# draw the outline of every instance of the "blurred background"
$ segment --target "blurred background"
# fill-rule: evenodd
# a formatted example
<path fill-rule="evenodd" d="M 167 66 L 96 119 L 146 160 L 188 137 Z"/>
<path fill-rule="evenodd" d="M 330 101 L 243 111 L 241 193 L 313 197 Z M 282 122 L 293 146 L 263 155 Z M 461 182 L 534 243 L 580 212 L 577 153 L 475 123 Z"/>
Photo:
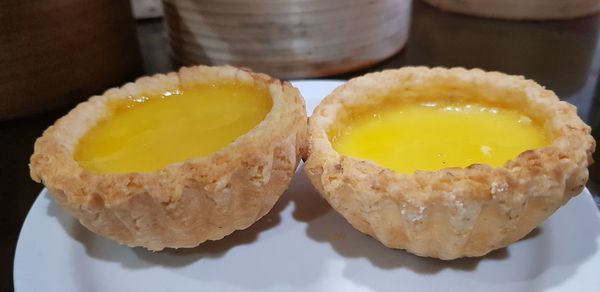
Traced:
<path fill-rule="evenodd" d="M 590 125 L 597 140 L 600 136 L 600 85 L 598 81 L 600 66 L 600 14 L 600 0 L 512 0 L 508 1 L 480 0 L 414 0 L 162 0 L 88 0 L 84 1 L 64 0 L 41 1 L 29 0 L 0 1 L 0 180 L 5 188 L 0 194 L 0 258 L 4 259 L 0 269 L 0 291 L 12 291 L 12 261 L 19 231 L 28 210 L 42 188 L 29 178 L 28 163 L 35 139 L 50 125 L 78 102 L 143 75 L 172 71 L 183 65 L 202 64 L 229 64 L 248 67 L 284 79 L 324 78 L 329 79 L 348 79 L 368 72 L 411 65 L 479 68 L 526 76 L 555 91 L 560 98 L 577 105 L 580 116 Z M 588 187 L 593 194 L 600 194 L 600 167 L 597 163 L 591 169 Z"/>

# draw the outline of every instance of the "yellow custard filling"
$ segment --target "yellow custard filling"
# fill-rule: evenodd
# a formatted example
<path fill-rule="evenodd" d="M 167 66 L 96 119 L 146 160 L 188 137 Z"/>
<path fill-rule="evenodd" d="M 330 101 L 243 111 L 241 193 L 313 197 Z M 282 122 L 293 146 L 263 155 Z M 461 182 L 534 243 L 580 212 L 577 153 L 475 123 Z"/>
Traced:
<path fill-rule="evenodd" d="M 468 103 L 450 103 L 438 102 L 403 105 L 392 105 L 353 116 L 330 134 L 334 149 L 342 154 L 362 159 L 371 160 L 385 167 L 400 173 L 412 174 L 417 170 L 435 171 L 446 167 L 465 167 L 475 163 L 500 166 L 527 150 L 539 148 L 550 143 L 543 128 L 539 124 L 523 114 L 515 110 Z"/>
<path fill-rule="evenodd" d="M 219 84 L 203 85 L 190 89 L 173 92 L 167 92 L 160 96 L 132 97 L 125 101 L 112 104 L 113 112 L 109 117 L 101 121 L 81 138 L 75 150 L 74 158 L 83 168 L 102 173 L 150 172 L 176 162 L 182 162 L 194 157 L 208 156 L 234 141 L 260 123 L 272 108 L 272 101 L 267 87 L 259 88 L 247 85 L 223 83 Z"/>

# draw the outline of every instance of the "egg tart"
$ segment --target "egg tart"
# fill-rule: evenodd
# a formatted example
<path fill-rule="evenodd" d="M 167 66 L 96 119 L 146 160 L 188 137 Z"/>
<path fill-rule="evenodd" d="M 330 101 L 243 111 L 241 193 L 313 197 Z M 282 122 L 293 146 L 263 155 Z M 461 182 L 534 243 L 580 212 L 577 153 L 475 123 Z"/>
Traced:
<path fill-rule="evenodd" d="M 358 230 L 375 238 L 388 247 L 406 250 L 416 255 L 447 260 L 462 257 L 482 256 L 493 250 L 507 246 L 525 236 L 571 198 L 582 191 L 586 183 L 595 145 L 590 128 L 577 116 L 575 107 L 559 100 L 554 93 L 523 77 L 483 71 L 478 69 L 407 67 L 400 69 L 368 74 L 351 80 L 336 89 L 317 106 L 309 120 L 309 148 L 304 169 L 311 182 L 333 208 Z"/>
<path fill-rule="evenodd" d="M 130 246 L 141 246 L 151 250 L 167 248 L 194 247 L 207 240 L 217 240 L 237 230 L 247 228 L 269 211 L 289 184 L 299 162 L 306 138 L 307 124 L 304 102 L 298 90 L 289 84 L 245 69 L 197 66 L 182 69 L 178 72 L 141 78 L 120 88 L 111 89 L 80 104 L 46 130 L 36 142 L 30 164 L 31 178 L 45 185 L 58 203 L 91 231 Z"/>

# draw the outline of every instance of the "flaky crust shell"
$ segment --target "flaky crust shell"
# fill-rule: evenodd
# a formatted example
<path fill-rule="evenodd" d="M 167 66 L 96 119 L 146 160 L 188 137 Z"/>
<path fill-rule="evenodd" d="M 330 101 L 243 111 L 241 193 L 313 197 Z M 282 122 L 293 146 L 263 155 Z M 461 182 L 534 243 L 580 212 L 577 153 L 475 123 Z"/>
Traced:
<path fill-rule="evenodd" d="M 247 228 L 268 212 L 289 184 L 299 162 L 306 138 L 307 121 L 304 102 L 298 90 L 288 83 L 273 79 L 265 75 L 228 66 L 220 67 L 196 67 L 182 68 L 179 72 L 141 78 L 120 88 L 111 89 L 82 103 L 46 130 L 36 142 L 30 164 L 31 177 L 36 181 L 44 183 L 59 204 L 92 231 L 130 246 L 142 246 L 152 250 L 167 248 L 193 247 L 207 240 L 218 240 L 236 230 Z M 232 143 L 212 155 L 172 164 L 155 172 L 119 174 L 98 174 L 81 168 L 73 158 L 74 148 L 82 135 L 108 114 L 107 103 L 132 96 L 153 95 L 202 84 L 223 81 L 232 81 L 240 83 L 267 86 L 273 99 L 273 107 L 262 122 Z"/>
<path fill-rule="evenodd" d="M 595 142 L 590 134 L 591 130 L 577 115 L 575 107 L 558 99 L 554 93 L 523 77 L 483 71 L 478 69 L 406 67 L 401 69 L 369 74 L 351 80 L 338 88 L 321 102 L 309 120 L 309 151 L 304 170 L 312 183 L 335 210 L 342 214 L 355 228 L 377 239 L 388 247 L 402 249 L 417 255 L 449 260 L 467 256 L 482 256 L 493 250 L 507 246 L 525 236 L 568 200 L 582 191 L 588 178 L 588 167 L 591 163 Z M 412 175 L 400 174 L 372 162 L 341 155 L 333 149 L 328 136 L 328 130 L 347 114 L 347 109 L 373 106 L 381 103 L 386 97 L 410 102 L 435 98 L 455 100 L 474 100 L 518 109 L 540 122 L 553 140 L 549 146 L 524 152 L 501 167 L 477 164 L 464 168 L 449 168 L 436 171 L 418 171 Z"/>

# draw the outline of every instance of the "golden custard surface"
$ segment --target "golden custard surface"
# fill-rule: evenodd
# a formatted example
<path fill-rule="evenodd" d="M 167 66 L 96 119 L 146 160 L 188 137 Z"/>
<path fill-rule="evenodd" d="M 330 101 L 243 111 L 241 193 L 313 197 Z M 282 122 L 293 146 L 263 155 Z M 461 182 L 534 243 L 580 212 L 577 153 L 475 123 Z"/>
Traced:
<path fill-rule="evenodd" d="M 444 102 L 386 106 L 352 117 L 339 128 L 330 133 L 333 146 L 339 153 L 357 158 L 371 160 L 385 167 L 400 173 L 412 174 L 417 170 L 435 171 L 446 167 L 465 167 L 475 163 L 499 166 L 515 158 L 523 151 L 543 147 L 549 143 L 544 131 L 540 125 L 516 110 L 492 107 L 478 104 L 456 103 L 445 103 Z"/>
<path fill-rule="evenodd" d="M 83 136 L 77 145 L 74 157 L 82 167 L 96 172 L 108 173 L 146 172 L 159 169 L 176 162 L 181 162 L 194 157 L 208 156 L 234 141 L 260 123 L 272 108 L 272 101 L 268 89 L 236 84 L 212 84 L 199 86 L 188 90 L 165 93 L 161 96 L 147 97 L 133 97 L 126 101 L 113 104 L 113 112 L 107 119 L 100 122 Z"/>

